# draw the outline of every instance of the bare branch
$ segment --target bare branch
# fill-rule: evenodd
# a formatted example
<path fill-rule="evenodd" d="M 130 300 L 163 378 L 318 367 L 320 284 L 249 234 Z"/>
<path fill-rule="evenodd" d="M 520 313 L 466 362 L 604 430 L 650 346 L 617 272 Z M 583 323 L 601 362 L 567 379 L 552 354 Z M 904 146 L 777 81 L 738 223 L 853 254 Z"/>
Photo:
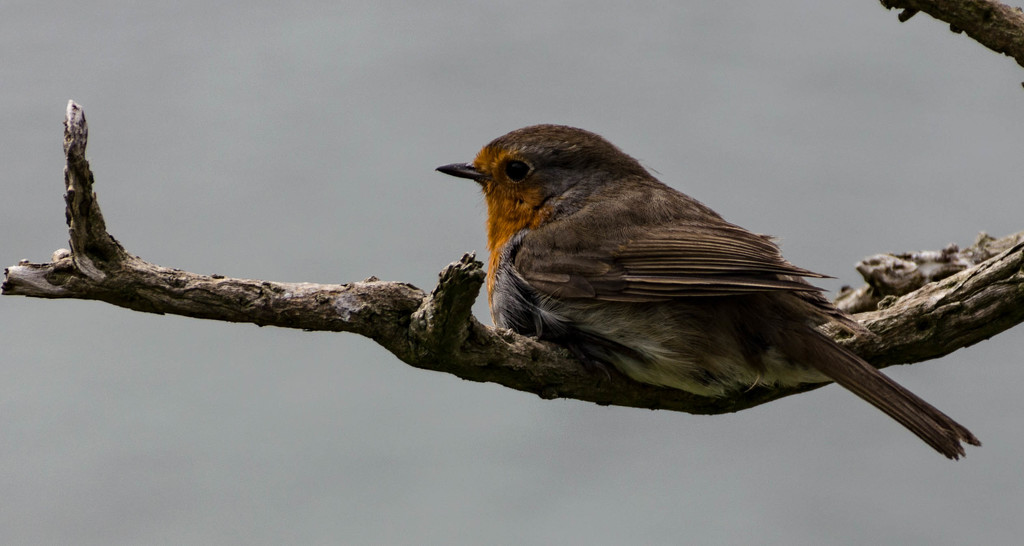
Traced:
<path fill-rule="evenodd" d="M 881 0 L 881 4 L 888 9 L 898 9 L 902 10 L 898 17 L 901 22 L 905 22 L 919 11 L 950 24 L 950 29 L 954 32 L 963 32 L 978 42 L 992 50 L 1014 58 L 1020 66 L 1024 66 L 1024 12 L 1018 7 L 1011 7 L 993 0 Z"/>
<path fill-rule="evenodd" d="M 972 246 L 962 250 L 954 243 L 939 251 L 923 251 L 899 254 L 881 254 L 868 257 L 859 262 L 856 268 L 867 284 L 855 290 L 844 286 L 836 301 L 836 306 L 850 314 L 876 310 L 885 297 L 905 295 L 929 283 L 937 281 L 974 266 L 1003 252 L 1024 240 L 1024 231 L 995 240 L 986 233 L 981 233 Z"/>
<path fill-rule="evenodd" d="M 67 212 L 71 250 L 59 249 L 48 264 L 22 262 L 5 270 L 2 294 L 49 298 L 95 299 L 139 311 L 292 328 L 356 333 L 373 339 L 411 366 L 449 373 L 468 380 L 493 382 L 548 398 L 572 398 L 610 405 L 668 409 L 696 413 L 721 413 L 735 411 L 822 386 L 812 385 L 789 389 L 759 386 L 734 398 L 715 399 L 696 396 L 683 391 L 640 384 L 614 372 L 594 374 L 558 346 L 480 324 L 470 313 L 485 276 L 481 265 L 471 254 L 445 268 L 430 295 L 409 284 L 372 279 L 340 285 L 272 282 L 196 274 L 151 264 L 129 254 L 107 233 L 92 185 L 94 180 L 84 155 L 88 132 L 81 108 L 70 102 L 65 129 Z M 920 255 L 954 265 L 945 269 L 951 275 L 900 296 L 891 295 L 881 301 L 880 308 L 857 316 L 874 334 L 839 340 L 877 366 L 932 359 L 988 338 L 1024 320 L 1024 236 L 1018 234 L 998 244 L 990 240 L 971 248 L 974 258 L 991 253 L 975 265 L 952 250 Z M 922 269 L 910 254 L 900 259 L 916 264 L 901 271 L 913 273 Z M 898 279 L 888 284 L 910 286 L 904 275 L 875 276 Z"/>
<path fill-rule="evenodd" d="M 998 240 L 1002 242 L 1014 242 L 1006 250 L 976 265 L 941 280 L 929 283 L 901 297 L 888 296 L 880 302 L 877 310 L 858 314 L 857 319 L 877 335 L 871 339 L 863 337 L 846 341 L 849 347 L 859 354 L 870 355 L 869 361 L 878 367 L 901 363 L 911 363 L 940 357 L 988 338 L 1024 321 L 1024 232 Z"/>

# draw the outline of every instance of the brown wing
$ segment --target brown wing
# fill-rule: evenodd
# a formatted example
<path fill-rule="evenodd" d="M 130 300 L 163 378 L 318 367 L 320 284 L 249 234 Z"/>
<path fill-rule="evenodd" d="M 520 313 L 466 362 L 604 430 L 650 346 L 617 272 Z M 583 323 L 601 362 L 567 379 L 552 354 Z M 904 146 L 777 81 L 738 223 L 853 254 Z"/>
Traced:
<path fill-rule="evenodd" d="M 622 200 L 610 210 L 586 212 L 568 227 L 564 222 L 555 222 L 530 232 L 523 240 L 515 260 L 516 269 L 528 283 L 543 294 L 558 298 L 593 298 L 611 301 L 661 301 L 683 297 L 736 295 L 768 291 L 819 292 L 800 277 L 825 277 L 793 265 L 786 261 L 770 238 L 755 234 L 725 221 L 699 203 L 678 193 L 671 204 L 678 209 L 672 215 L 647 222 L 630 212 Z"/>

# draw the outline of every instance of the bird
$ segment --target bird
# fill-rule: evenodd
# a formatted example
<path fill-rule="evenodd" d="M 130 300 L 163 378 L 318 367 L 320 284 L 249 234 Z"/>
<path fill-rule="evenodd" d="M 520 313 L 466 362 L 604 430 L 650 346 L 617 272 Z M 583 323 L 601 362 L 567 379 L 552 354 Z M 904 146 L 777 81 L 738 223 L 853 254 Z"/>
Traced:
<path fill-rule="evenodd" d="M 829 322 L 850 333 L 868 333 L 860 323 L 836 307 L 806 279 L 827 277 L 790 264 L 770 236 L 757 234 L 729 222 L 701 202 L 660 182 L 639 162 L 599 135 L 576 127 L 546 124 L 516 129 L 485 144 L 472 162 L 438 166 L 440 173 L 475 181 L 482 189 L 487 210 L 487 296 L 494 326 L 562 345 L 590 369 L 612 367 L 635 381 L 682 390 L 705 397 L 733 397 L 758 385 L 779 387 L 835 382 L 884 412 L 949 459 L 965 455 L 963 444 L 981 445 L 970 431 L 823 333 L 820 328 Z"/>

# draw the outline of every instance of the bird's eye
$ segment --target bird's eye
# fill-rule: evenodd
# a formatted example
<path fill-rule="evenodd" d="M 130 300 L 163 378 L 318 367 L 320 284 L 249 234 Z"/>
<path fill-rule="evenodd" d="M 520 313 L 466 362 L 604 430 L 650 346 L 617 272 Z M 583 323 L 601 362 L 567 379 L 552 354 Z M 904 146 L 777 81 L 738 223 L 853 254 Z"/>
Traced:
<path fill-rule="evenodd" d="M 518 160 L 508 161 L 505 167 L 505 175 L 511 180 L 517 182 L 522 180 L 530 173 L 530 166 L 526 163 Z"/>

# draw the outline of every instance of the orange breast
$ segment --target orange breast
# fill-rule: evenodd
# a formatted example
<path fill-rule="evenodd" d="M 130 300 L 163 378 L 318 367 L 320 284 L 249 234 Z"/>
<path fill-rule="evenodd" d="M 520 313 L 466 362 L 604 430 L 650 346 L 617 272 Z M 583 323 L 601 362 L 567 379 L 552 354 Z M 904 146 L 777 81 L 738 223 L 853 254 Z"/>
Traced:
<path fill-rule="evenodd" d="M 549 219 L 551 212 L 551 207 L 541 206 L 542 199 L 538 188 L 519 187 L 511 188 L 503 185 L 487 188 L 485 196 L 488 209 L 487 227 L 489 258 L 487 284 L 489 304 L 491 303 L 497 271 L 504 247 L 514 235 L 523 229 L 535 229 Z"/>

